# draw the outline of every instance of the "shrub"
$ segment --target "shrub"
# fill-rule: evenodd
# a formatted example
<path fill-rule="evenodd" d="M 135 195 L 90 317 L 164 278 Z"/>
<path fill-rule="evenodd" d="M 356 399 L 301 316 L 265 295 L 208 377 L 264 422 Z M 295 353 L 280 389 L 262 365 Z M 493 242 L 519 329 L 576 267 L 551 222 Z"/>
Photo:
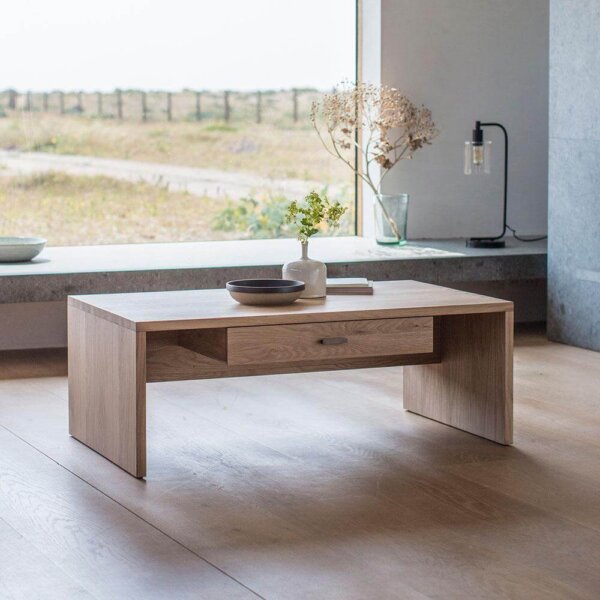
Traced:
<path fill-rule="evenodd" d="M 296 237 L 298 232 L 298 226 L 289 217 L 290 205 L 299 208 L 298 203 L 293 202 L 284 196 L 273 196 L 264 201 L 259 201 L 248 196 L 237 201 L 228 201 L 225 207 L 221 209 L 213 220 L 211 226 L 213 230 L 241 234 L 235 237 L 260 239 Z M 352 230 L 353 209 L 349 202 L 345 202 L 341 205 L 337 201 L 330 205 L 327 201 L 328 211 L 331 207 L 334 219 L 329 222 L 325 217 L 326 231 L 327 235 L 348 235 Z M 325 196 L 327 190 L 324 188 L 321 193 Z"/>
<path fill-rule="evenodd" d="M 220 231 L 241 233 L 244 237 L 253 238 L 272 238 L 291 237 L 290 227 L 286 222 L 286 215 L 289 203 L 287 198 L 279 196 L 270 198 L 264 202 L 260 202 L 255 199 L 246 197 L 236 202 L 230 201 L 217 215 L 212 224 L 213 229 Z"/>

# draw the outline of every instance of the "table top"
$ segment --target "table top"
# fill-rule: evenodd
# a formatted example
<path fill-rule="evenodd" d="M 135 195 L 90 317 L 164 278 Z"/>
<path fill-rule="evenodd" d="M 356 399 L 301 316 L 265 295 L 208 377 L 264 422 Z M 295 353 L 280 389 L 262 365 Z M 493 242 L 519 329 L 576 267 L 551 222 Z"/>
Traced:
<path fill-rule="evenodd" d="M 322 299 L 310 300 L 301 299 L 288 306 L 271 307 L 243 306 L 234 301 L 225 289 L 69 296 L 69 305 L 137 331 L 158 331 L 260 325 L 317 322 L 360 319 L 393 318 L 512 311 L 513 302 L 410 280 L 374 282 L 374 295 L 331 295 Z"/>

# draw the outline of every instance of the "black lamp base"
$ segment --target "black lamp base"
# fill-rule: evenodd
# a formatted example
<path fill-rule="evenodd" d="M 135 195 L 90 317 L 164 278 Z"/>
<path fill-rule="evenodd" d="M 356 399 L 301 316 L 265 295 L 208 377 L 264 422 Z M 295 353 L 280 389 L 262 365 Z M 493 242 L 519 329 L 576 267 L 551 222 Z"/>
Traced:
<path fill-rule="evenodd" d="M 477 248 L 486 248 L 497 249 L 505 247 L 505 241 L 500 239 L 471 238 L 466 240 L 466 247 Z"/>

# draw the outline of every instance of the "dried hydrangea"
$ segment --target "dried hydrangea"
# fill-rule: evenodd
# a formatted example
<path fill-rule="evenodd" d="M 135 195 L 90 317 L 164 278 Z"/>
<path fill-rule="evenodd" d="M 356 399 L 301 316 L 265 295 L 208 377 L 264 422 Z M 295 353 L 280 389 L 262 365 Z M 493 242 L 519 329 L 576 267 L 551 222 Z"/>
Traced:
<path fill-rule="evenodd" d="M 418 107 L 396 88 L 363 83 L 353 85 L 345 85 L 332 93 L 324 95 L 321 100 L 313 103 L 311 111 L 311 120 L 322 142 L 329 153 L 345 162 L 376 194 L 380 193 L 381 182 L 387 174 L 400 160 L 411 159 L 416 151 L 429 144 L 438 134 L 430 110 L 423 106 Z M 355 149 L 362 155 L 364 169 L 359 169 L 354 160 Z M 375 180 L 371 168 L 374 163 L 380 166 L 380 178 Z M 359 130 L 364 139 L 361 147 L 357 142 Z"/>

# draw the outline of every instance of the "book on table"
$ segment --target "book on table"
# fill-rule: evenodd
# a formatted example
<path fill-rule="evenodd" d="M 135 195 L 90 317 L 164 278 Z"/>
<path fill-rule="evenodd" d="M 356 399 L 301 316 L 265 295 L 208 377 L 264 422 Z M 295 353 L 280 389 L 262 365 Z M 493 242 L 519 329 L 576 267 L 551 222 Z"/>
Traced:
<path fill-rule="evenodd" d="M 373 282 L 365 278 L 358 277 L 354 278 L 327 278 L 326 288 L 327 294 L 338 295 L 373 295 Z"/>

